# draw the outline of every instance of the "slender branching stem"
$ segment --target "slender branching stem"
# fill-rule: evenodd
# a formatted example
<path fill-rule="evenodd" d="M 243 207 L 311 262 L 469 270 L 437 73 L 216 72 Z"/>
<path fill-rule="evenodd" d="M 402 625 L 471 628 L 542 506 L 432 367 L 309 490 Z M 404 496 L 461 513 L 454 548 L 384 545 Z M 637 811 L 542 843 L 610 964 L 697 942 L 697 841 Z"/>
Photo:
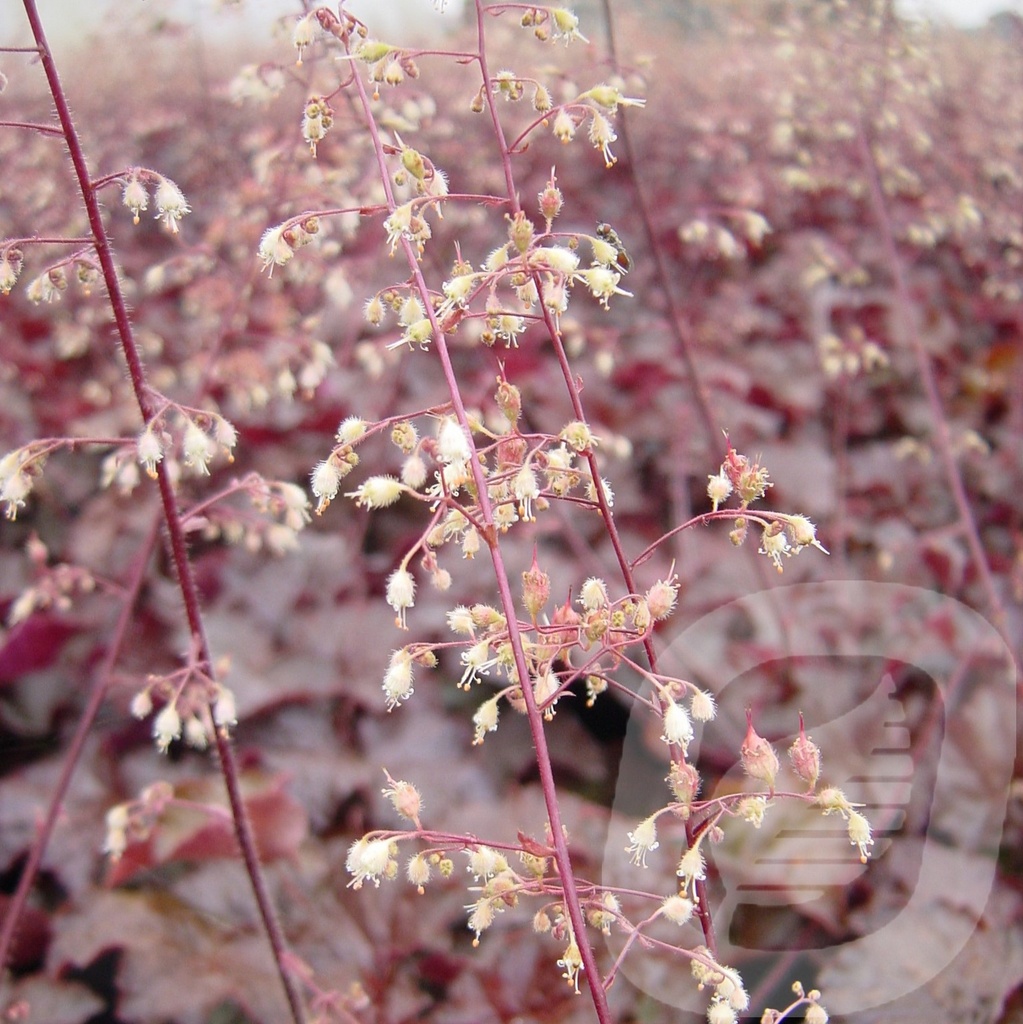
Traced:
<path fill-rule="evenodd" d="M 121 347 L 127 366 L 134 395 L 145 424 L 154 416 L 153 401 L 114 262 L 113 253 L 95 190 L 91 186 L 86 158 L 39 14 L 35 0 L 22 0 L 28 18 L 81 193 Z M 215 728 L 216 747 L 229 799 L 239 846 L 295 1024 L 302 1024 L 305 1018 L 299 991 L 284 962 L 287 945 L 275 911 L 257 851 L 254 833 L 242 799 L 237 763 L 225 729 Z M 208 672 L 213 660 L 202 619 L 198 595 L 178 502 L 165 461 L 155 467 L 169 547 L 194 649 L 200 666 Z"/>

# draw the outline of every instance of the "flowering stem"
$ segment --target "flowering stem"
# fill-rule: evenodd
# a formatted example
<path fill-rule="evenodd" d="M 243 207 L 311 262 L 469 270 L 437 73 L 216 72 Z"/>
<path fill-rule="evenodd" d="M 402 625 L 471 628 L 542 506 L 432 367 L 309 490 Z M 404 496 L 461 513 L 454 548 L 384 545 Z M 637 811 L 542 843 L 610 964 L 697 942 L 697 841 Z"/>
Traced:
<path fill-rule="evenodd" d="M 91 187 L 86 159 L 37 9 L 36 0 L 22 0 L 34 38 L 82 196 L 134 394 L 144 422 L 148 425 L 154 413 L 138 346 L 136 342 L 95 191 Z M 299 990 L 284 966 L 286 943 L 272 903 L 259 860 L 252 828 L 241 796 L 237 764 L 225 730 L 216 728 L 215 741 L 234 822 L 236 835 L 264 927 L 295 1024 L 301 1024 L 305 1020 Z M 208 668 L 213 662 L 200 611 L 198 594 L 176 497 L 165 462 L 159 462 L 156 469 L 165 527 L 194 649 L 200 662 Z"/>
<path fill-rule="evenodd" d="M 484 21 L 485 8 L 482 0 L 475 0 L 477 27 L 477 51 L 476 58 L 479 64 L 482 81 L 495 138 L 497 139 L 505 178 L 506 190 L 513 214 L 518 213 L 521 209 L 515 185 L 509 150 L 494 100 L 486 51 L 486 41 Z"/>
<path fill-rule="evenodd" d="M 720 443 L 721 427 L 717 421 L 706 385 L 697 365 L 693 340 L 685 325 L 686 321 L 676 300 L 670 283 L 671 279 L 662 249 L 658 244 L 650 208 L 637 174 L 638 165 L 628 125 L 629 119 L 627 110 L 623 108 L 618 111 L 617 122 L 625 165 L 635 204 L 634 208 L 641 220 L 647 248 L 653 261 L 656 286 L 663 296 L 667 306 L 667 321 L 688 374 L 694 397 L 712 450 Z M 616 73 L 621 73 L 610 0 L 602 0 L 605 26 L 610 61 Z"/>
<path fill-rule="evenodd" d="M 484 527 L 483 536 L 490 552 L 502 608 L 507 622 L 508 637 L 525 705 L 552 837 L 555 862 L 560 876 L 565 906 L 569 916 L 593 1004 L 600 1024 L 611 1024 L 612 1018 L 592 947 L 586 937 L 586 925 L 562 824 L 552 766 L 541 712 L 537 707 L 532 689 L 508 573 L 500 546 L 486 478 L 477 459 L 470 461 Z M 421 298 L 431 325 L 435 348 L 450 395 L 452 410 L 467 439 L 471 432 L 459 385 L 443 333 L 430 300 L 430 294 L 411 241 L 403 236 L 400 242 L 411 272 L 412 281 Z M 376 156 L 380 177 L 392 211 L 395 204 L 383 147 L 362 78 L 356 75 L 355 82 Z M 502 145 L 506 174 L 512 186 L 508 195 L 514 209 L 518 209 L 507 153 Z M 482 26 L 482 7 L 477 0 L 477 12 Z M 480 52 L 484 52 L 482 27 Z"/>
<path fill-rule="evenodd" d="M 616 557 L 623 580 L 630 594 L 637 592 L 632 568 L 625 554 L 621 539 L 599 475 L 597 461 L 592 452 L 587 452 L 586 457 L 605 528 Z M 534 278 L 545 320 L 567 387 L 575 416 L 580 421 L 587 422 L 578 386 L 572 373 L 560 334 L 554 322 L 550 311 L 542 299 L 541 282 Z M 697 880 L 695 886 L 698 899 L 696 908 L 707 946 L 712 953 L 716 953 L 716 939 L 708 901 L 707 889 L 705 880 Z M 657 658 L 650 636 L 642 642 L 652 672 L 657 672 Z M 691 849 L 694 839 L 691 820 L 686 820 L 685 825 L 687 847 Z"/>
<path fill-rule="evenodd" d="M 994 581 L 956 459 L 950 428 L 943 408 L 931 361 L 918 331 L 914 329 L 911 316 L 912 302 L 902 259 L 897 249 L 892 222 L 864 121 L 861 114 L 858 120 L 857 140 L 862 166 L 868 181 L 870 203 L 880 234 L 896 297 L 895 309 L 901 340 L 908 342 L 915 359 L 930 414 L 936 447 L 958 513 L 959 523 L 986 596 L 993 623 L 1012 650 L 1006 628 L 1006 615 L 1004 606 Z"/>
<path fill-rule="evenodd" d="M 0 971 L 6 964 L 17 926 L 38 871 L 43 856 L 62 810 L 63 800 L 81 756 L 88 735 L 103 703 L 114 667 L 121 652 L 122 646 L 158 535 L 160 518 L 156 517 L 137 552 L 129 579 L 121 596 L 121 609 L 102 661 L 98 667 L 88 699 L 75 728 L 47 809 L 24 865 L 16 888 L 6 909 L 0 933 Z"/>

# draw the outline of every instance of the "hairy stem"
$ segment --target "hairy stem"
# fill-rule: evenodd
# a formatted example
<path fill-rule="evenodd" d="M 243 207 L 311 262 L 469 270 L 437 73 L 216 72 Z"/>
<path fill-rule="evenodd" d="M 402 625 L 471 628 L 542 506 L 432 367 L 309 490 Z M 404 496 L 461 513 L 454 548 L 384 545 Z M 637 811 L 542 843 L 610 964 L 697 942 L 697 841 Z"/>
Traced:
<path fill-rule="evenodd" d="M 913 321 L 913 307 L 902 258 L 896 245 L 894 229 L 865 123 L 861 115 L 858 126 L 857 140 L 862 166 L 868 182 L 870 204 L 880 233 L 886 260 L 896 296 L 895 309 L 898 327 L 898 340 L 908 344 L 914 356 L 930 414 L 935 445 L 958 514 L 959 526 L 965 537 L 971 557 L 985 594 L 993 624 L 1011 649 L 1004 606 L 994 580 L 956 458 L 949 422 L 945 414 L 931 360 Z"/>
<path fill-rule="evenodd" d="M 97 669 L 89 695 L 75 728 L 47 809 L 25 863 L 16 888 L 7 907 L 0 932 L 0 971 L 7 962 L 20 918 L 32 888 L 44 854 L 63 808 L 63 802 L 82 754 L 86 740 L 103 704 L 114 667 L 119 657 L 159 532 L 160 520 L 157 516 L 135 555 L 135 561 L 121 599 L 121 609 L 101 663 Z"/>
<path fill-rule="evenodd" d="M 84 152 L 53 57 L 48 45 L 35 0 L 23 0 L 24 5 L 82 196 L 122 350 L 127 364 L 132 388 L 144 422 L 148 424 L 153 415 L 152 403 L 139 350 L 118 278 L 110 242 L 102 219 L 100 205 L 90 179 Z M 218 727 L 215 732 L 216 747 L 234 821 L 236 836 L 259 910 L 295 1024 L 303 1024 L 304 1014 L 298 987 L 284 965 L 287 947 L 258 858 L 254 834 L 241 795 L 237 764 L 225 730 Z M 176 497 L 166 464 L 162 460 L 156 467 L 165 528 L 195 653 L 200 663 L 208 671 L 213 662 L 201 615 L 198 594 Z"/>
<path fill-rule="evenodd" d="M 517 673 L 524 701 L 554 847 L 554 858 L 561 881 L 566 908 L 583 965 L 586 980 L 599 1024 L 611 1024 L 612 1019 L 594 952 L 586 936 L 586 924 L 562 823 L 542 714 L 537 707 L 532 689 L 508 573 L 503 557 L 483 467 L 473 458 L 471 466 L 481 514 L 485 527 L 484 538 L 490 553 Z M 429 291 L 411 241 L 402 237 L 401 245 L 410 269 L 413 282 L 431 324 L 435 347 L 449 392 L 453 412 L 468 439 L 471 432 L 460 388 L 441 327 L 436 318 Z M 364 84 L 359 76 L 354 78 L 374 147 L 378 168 L 390 209 L 395 209 L 395 203 L 383 147 Z M 482 8 L 478 6 L 479 17 L 482 23 Z"/>

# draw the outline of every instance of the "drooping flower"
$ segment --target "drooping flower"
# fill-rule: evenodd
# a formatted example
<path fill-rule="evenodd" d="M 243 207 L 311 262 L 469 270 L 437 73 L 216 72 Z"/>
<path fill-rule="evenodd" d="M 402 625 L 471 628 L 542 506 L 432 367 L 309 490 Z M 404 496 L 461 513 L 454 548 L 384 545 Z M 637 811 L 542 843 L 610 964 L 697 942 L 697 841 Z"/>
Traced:
<path fill-rule="evenodd" d="M 656 825 L 656 815 L 652 815 L 642 821 L 633 831 L 627 834 L 631 844 L 625 849 L 631 854 L 632 864 L 646 868 L 646 854 L 658 848 Z"/>
<path fill-rule="evenodd" d="M 388 580 L 386 590 L 386 602 L 397 612 L 396 625 L 402 629 L 407 629 L 406 616 L 406 611 L 414 605 L 415 581 L 411 573 L 405 567 L 400 567 L 393 572 Z"/>
<path fill-rule="evenodd" d="M 185 215 L 190 212 L 190 207 L 179 187 L 169 178 L 161 177 L 155 193 L 154 199 L 157 210 L 156 218 L 162 221 L 172 233 L 178 233 L 178 222 Z"/>

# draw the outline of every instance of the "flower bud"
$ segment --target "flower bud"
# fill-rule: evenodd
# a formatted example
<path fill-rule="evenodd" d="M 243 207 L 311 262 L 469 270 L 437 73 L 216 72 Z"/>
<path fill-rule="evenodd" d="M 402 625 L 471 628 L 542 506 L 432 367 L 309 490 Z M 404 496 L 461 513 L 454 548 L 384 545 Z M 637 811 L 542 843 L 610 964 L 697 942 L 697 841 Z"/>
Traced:
<path fill-rule="evenodd" d="M 540 211 L 546 222 L 549 231 L 553 222 L 561 211 L 563 204 L 563 195 L 561 191 L 556 185 L 556 179 L 552 170 L 550 179 L 543 191 L 538 196 Z"/>
<path fill-rule="evenodd" d="M 532 564 L 529 570 L 523 572 L 523 604 L 534 623 L 537 617 L 548 601 L 550 596 L 550 576 L 539 568 L 535 548 L 534 549 Z"/>
<path fill-rule="evenodd" d="M 687 923 L 692 917 L 695 907 L 692 901 L 681 895 L 672 895 L 664 900 L 660 911 L 662 916 L 681 926 Z"/>
<path fill-rule="evenodd" d="M 518 388 L 503 378 L 499 382 L 495 396 L 495 400 L 501 411 L 513 426 L 519 419 L 521 412 L 521 396 Z"/>
<path fill-rule="evenodd" d="M 677 576 L 672 575 L 666 580 L 657 580 L 646 593 L 645 598 L 651 615 L 657 620 L 662 620 L 668 617 L 675 608 L 679 587 Z"/>
<path fill-rule="evenodd" d="M 421 182 L 426 176 L 426 166 L 425 161 L 421 153 L 414 149 L 406 146 L 401 150 L 401 161 L 404 168 L 415 178 Z"/>
<path fill-rule="evenodd" d="M 414 785 L 403 780 L 395 781 L 385 770 L 385 774 L 389 783 L 389 787 L 382 790 L 382 794 L 389 799 L 392 805 L 399 815 L 411 821 L 420 827 L 419 815 L 422 803 L 420 794 Z"/>
<path fill-rule="evenodd" d="M 509 231 L 509 239 L 520 254 L 526 253 L 532 245 L 534 237 L 534 225 L 520 209 L 511 220 Z"/>
<path fill-rule="evenodd" d="M 735 525 L 729 534 L 729 539 L 733 546 L 738 547 L 744 543 L 748 530 L 748 520 L 744 517 L 738 517 L 735 521 Z"/>
<path fill-rule="evenodd" d="M 699 790 L 700 784 L 700 777 L 695 767 L 687 762 L 683 761 L 675 761 L 671 765 L 667 781 L 670 788 L 677 801 L 687 807 L 691 804 Z"/>
<path fill-rule="evenodd" d="M 810 791 L 814 789 L 818 780 L 820 772 L 820 748 L 806 735 L 802 713 L 799 713 L 799 735 L 790 747 L 788 753 L 795 773 L 804 781 L 808 783 Z"/>
<path fill-rule="evenodd" d="M 779 768 L 778 758 L 768 741 L 756 733 L 752 723 L 752 711 L 747 709 L 747 720 L 748 726 L 746 736 L 741 747 L 741 761 L 743 768 L 750 777 L 766 782 L 772 793 Z"/>

